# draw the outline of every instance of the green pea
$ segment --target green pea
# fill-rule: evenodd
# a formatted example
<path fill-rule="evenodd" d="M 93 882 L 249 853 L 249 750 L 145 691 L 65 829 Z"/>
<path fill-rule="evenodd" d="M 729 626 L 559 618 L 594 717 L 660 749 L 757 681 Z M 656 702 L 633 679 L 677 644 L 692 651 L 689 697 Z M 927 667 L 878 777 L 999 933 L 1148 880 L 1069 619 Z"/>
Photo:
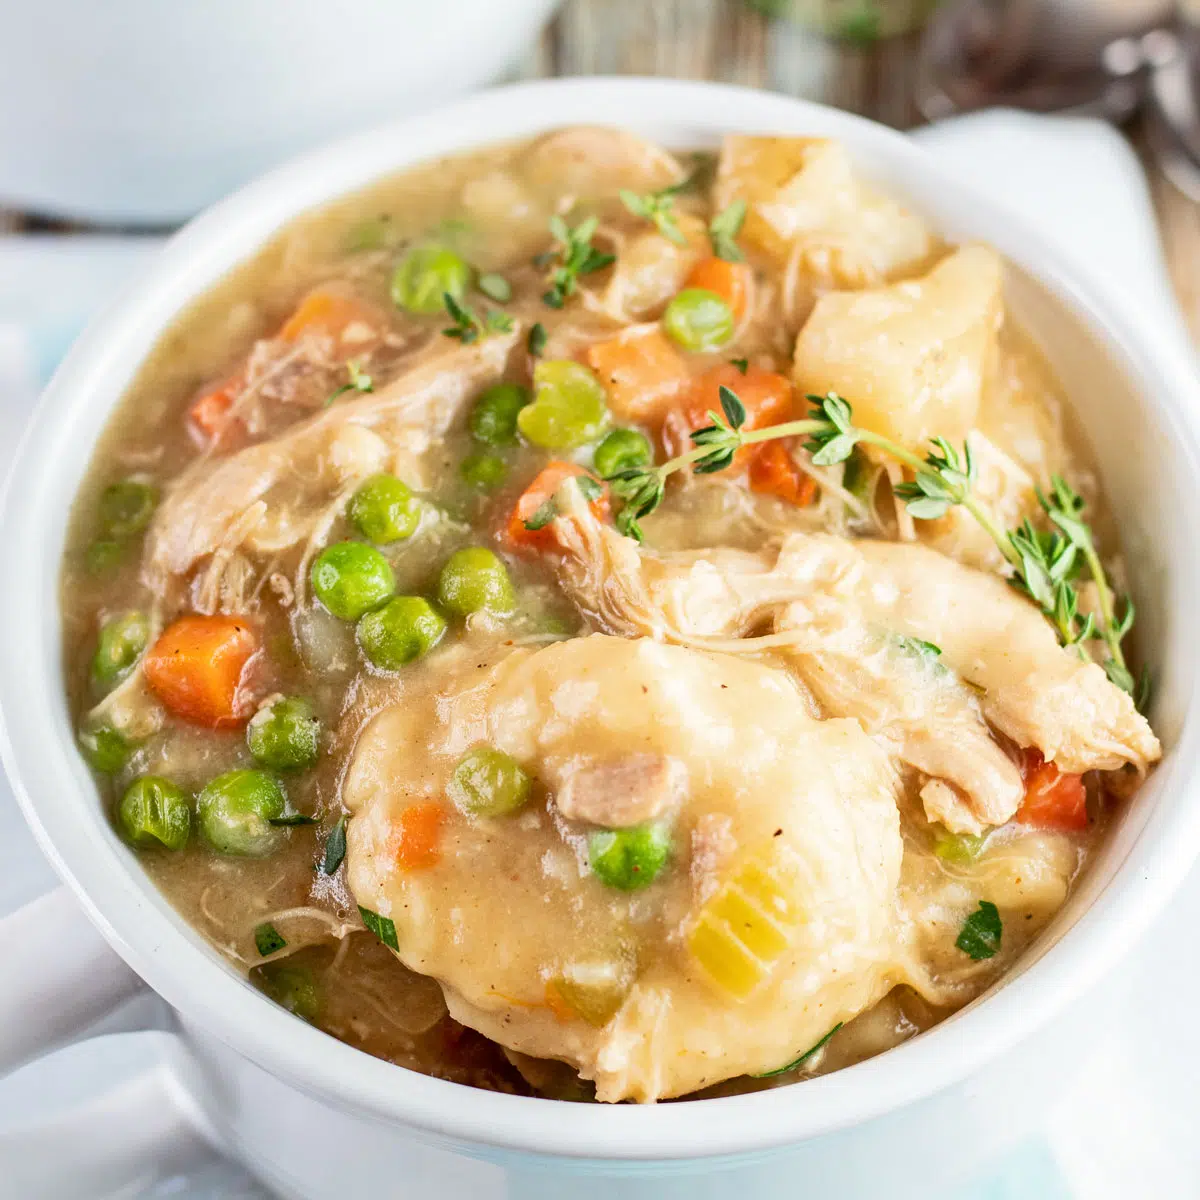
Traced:
<path fill-rule="evenodd" d="M 221 775 L 210 781 L 200 793 L 197 802 L 199 825 L 210 846 L 220 854 L 245 857 L 266 857 L 280 847 L 286 839 L 285 829 L 270 825 L 271 820 L 285 816 L 286 798 L 279 781 L 266 772 L 253 769 L 237 769 Z"/>
<path fill-rule="evenodd" d="M 542 448 L 558 450 L 575 448 L 595 440 L 603 433 L 609 419 L 604 388 L 597 377 L 584 365 L 568 360 L 540 361 L 534 369 L 534 401 L 518 412 L 517 424 L 520 431 L 529 442 Z"/>
<path fill-rule="evenodd" d="M 719 295 L 705 289 L 690 288 L 679 292 L 669 304 L 663 316 L 663 324 L 666 331 L 680 346 L 689 351 L 711 351 L 725 345 L 733 335 L 735 326 L 734 316 L 729 306 Z"/>
<path fill-rule="evenodd" d="M 429 652 L 440 642 L 446 631 L 446 621 L 425 599 L 414 596 L 398 596 L 374 611 L 363 616 L 357 627 L 357 640 L 368 660 L 378 668 L 389 671 L 396 670 Z"/>
<path fill-rule="evenodd" d="M 421 504 L 405 483 L 390 474 L 378 474 L 367 479 L 356 491 L 349 502 L 347 513 L 349 520 L 362 535 L 377 544 L 386 544 L 410 537 L 416 530 L 420 522 Z"/>
<path fill-rule="evenodd" d="M 504 459 L 492 454 L 477 453 L 468 455 L 460 465 L 460 474 L 464 481 L 474 487 L 485 491 L 492 490 L 503 484 L 509 473 L 509 468 Z"/>
<path fill-rule="evenodd" d="M 447 795 L 459 809 L 475 815 L 492 817 L 506 815 L 522 807 L 530 798 L 532 783 L 531 778 L 514 758 L 500 750 L 486 746 L 472 749 L 457 763 L 447 787 Z"/>
<path fill-rule="evenodd" d="M 469 427 L 472 434 L 477 440 L 489 445 L 500 446 L 514 444 L 517 439 L 519 413 L 531 400 L 529 390 L 514 383 L 501 382 L 487 389 L 474 404 L 469 420 Z"/>
<path fill-rule="evenodd" d="M 118 807 L 118 816 L 122 831 L 133 845 L 144 848 L 161 847 L 175 851 L 182 850 L 188 842 L 191 828 L 191 808 L 186 795 L 181 788 L 169 780 L 159 776 L 148 775 L 135 780 L 124 793 Z"/>
<path fill-rule="evenodd" d="M 355 620 L 384 603 L 395 592 L 395 577 L 388 560 L 377 550 L 362 543 L 346 541 L 329 546 L 317 557 L 312 566 L 310 576 L 314 593 L 329 612 L 343 620 Z"/>
<path fill-rule="evenodd" d="M 91 543 L 87 550 L 86 559 L 87 570 L 94 575 L 105 575 L 115 570 L 120 564 L 124 556 L 125 548 L 121 542 L 109 539 L 100 539 Z"/>
<path fill-rule="evenodd" d="M 644 435 L 635 429 L 619 428 L 608 433 L 594 452 L 593 464 L 597 474 L 606 479 L 623 470 L 645 466 L 653 461 L 653 452 L 650 442 Z"/>
<path fill-rule="evenodd" d="M 157 491 L 152 485 L 135 479 L 127 479 L 108 485 L 101 494 L 99 502 L 99 520 L 101 531 L 106 538 L 119 539 L 129 537 L 145 528 L 152 517 L 157 501 Z"/>
<path fill-rule="evenodd" d="M 438 314 L 444 311 L 444 295 L 448 293 L 458 302 L 463 300 L 471 284 L 472 272 L 468 264 L 454 251 L 439 243 L 429 243 L 412 248 L 401 258 L 392 275 L 390 288 L 392 300 L 399 307 L 413 313 L 427 315 Z"/>
<path fill-rule="evenodd" d="M 483 547 L 472 547 L 457 551 L 446 561 L 439 576 L 438 599 L 445 609 L 461 617 L 486 609 L 497 613 L 510 612 L 516 606 L 515 594 L 505 565 L 495 553 Z"/>
<path fill-rule="evenodd" d="M 294 1015 L 310 1023 L 317 1021 L 321 1007 L 319 990 L 311 970 L 305 967 L 277 964 L 269 964 L 257 969 L 263 992 Z"/>
<path fill-rule="evenodd" d="M 149 619 L 143 613 L 132 611 L 109 618 L 101 627 L 91 667 L 92 679 L 97 686 L 105 690 L 110 689 L 128 674 L 146 649 L 150 633 Z"/>
<path fill-rule="evenodd" d="M 80 731 L 79 742 L 84 756 L 93 769 L 103 774 L 116 774 L 125 766 L 132 752 L 133 748 L 120 733 L 106 726 Z"/>
<path fill-rule="evenodd" d="M 263 766 L 282 771 L 298 770 L 312 766 L 319 756 L 320 723 L 307 699 L 293 697 L 280 699 L 258 711 L 247 726 L 247 745 L 254 759 Z"/>
<path fill-rule="evenodd" d="M 670 837 L 661 825 L 648 824 L 625 829 L 595 831 L 588 838 L 589 865 L 593 873 L 607 886 L 626 891 L 640 889 L 652 883 L 665 866 L 670 856 Z"/>

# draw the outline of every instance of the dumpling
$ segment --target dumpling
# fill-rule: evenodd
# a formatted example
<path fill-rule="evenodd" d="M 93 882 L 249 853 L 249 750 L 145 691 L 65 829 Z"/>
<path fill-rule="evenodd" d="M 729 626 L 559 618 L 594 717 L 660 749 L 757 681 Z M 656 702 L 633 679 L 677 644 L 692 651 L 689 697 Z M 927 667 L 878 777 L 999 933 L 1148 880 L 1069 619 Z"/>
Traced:
<path fill-rule="evenodd" d="M 977 423 L 984 382 L 993 358 L 1003 314 L 1001 261 L 992 249 L 972 245 L 952 253 L 923 278 L 863 292 L 835 292 L 822 296 L 796 340 L 793 374 L 800 391 L 822 395 L 833 390 L 852 403 L 856 424 L 917 449 L 938 435 L 958 444 Z"/>
<path fill-rule="evenodd" d="M 604 310 L 618 320 L 626 321 L 657 316 L 674 295 L 683 287 L 689 273 L 706 253 L 704 224 L 690 213 L 677 214 L 676 223 L 686 242 L 680 246 L 653 228 L 630 234 L 619 247 L 610 280 L 602 295 Z"/>
<path fill-rule="evenodd" d="M 748 244 L 771 255 L 781 266 L 797 253 L 808 286 L 815 289 L 872 287 L 919 268 L 932 254 L 936 243 L 923 221 L 858 179 L 845 148 L 836 142 L 817 138 L 730 136 L 723 142 L 714 194 L 714 205 L 721 210 L 740 197 L 749 204 L 743 235 Z"/>
<path fill-rule="evenodd" d="M 523 176 L 539 191 L 561 199 L 565 196 L 580 201 L 616 195 L 622 187 L 641 193 L 657 191 L 678 183 L 684 178 L 684 170 L 674 156 L 657 144 L 623 130 L 592 126 L 579 126 L 550 133 L 536 141 L 523 158 Z"/>
<path fill-rule="evenodd" d="M 410 696 L 375 716 L 360 736 L 342 789 L 349 820 L 348 881 L 359 904 L 394 923 L 399 956 L 408 967 L 440 981 L 452 1016 L 515 1052 L 569 1062 L 596 1085 L 600 1100 L 649 1100 L 683 1094 L 733 1076 L 779 1068 L 884 995 L 904 971 L 895 902 L 902 854 L 894 772 L 887 755 L 854 721 L 814 721 L 786 674 L 750 661 L 636 640 L 593 635 L 485 663 L 463 656 L 436 697 Z M 589 817 L 622 826 L 650 815 L 671 834 L 670 862 L 651 886 L 629 891 L 606 885 L 589 867 Z M 445 800 L 450 775 L 463 753 L 484 744 L 514 757 L 537 782 L 527 807 L 505 817 L 470 817 Z M 415 806 L 438 806 L 441 855 L 416 863 L 404 852 L 406 815 Z M 629 807 L 639 795 L 651 808 Z"/>

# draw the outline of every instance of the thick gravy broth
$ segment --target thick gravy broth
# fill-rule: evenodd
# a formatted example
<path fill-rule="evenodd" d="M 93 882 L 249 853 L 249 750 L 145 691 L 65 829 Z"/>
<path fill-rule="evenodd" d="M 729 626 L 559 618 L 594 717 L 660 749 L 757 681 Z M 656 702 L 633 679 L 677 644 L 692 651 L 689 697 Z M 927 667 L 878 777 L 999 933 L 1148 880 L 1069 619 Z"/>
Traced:
<path fill-rule="evenodd" d="M 1061 387 L 1003 305 L 1002 264 L 989 248 L 947 246 L 921 220 L 858 180 L 840 147 L 820 140 L 733 137 L 715 154 L 673 154 L 616 130 L 575 129 L 422 167 L 300 219 L 185 313 L 164 337 L 111 420 L 76 502 L 62 582 L 68 693 L 103 802 L 171 903 L 269 996 L 335 1037 L 408 1068 L 477 1086 L 570 1099 L 650 1100 L 770 1087 L 841 1067 L 911 1038 L 990 987 L 1061 907 L 1105 825 L 1159 755 L 1122 651 L 1121 565 L 1097 478 L 1064 413 Z"/>

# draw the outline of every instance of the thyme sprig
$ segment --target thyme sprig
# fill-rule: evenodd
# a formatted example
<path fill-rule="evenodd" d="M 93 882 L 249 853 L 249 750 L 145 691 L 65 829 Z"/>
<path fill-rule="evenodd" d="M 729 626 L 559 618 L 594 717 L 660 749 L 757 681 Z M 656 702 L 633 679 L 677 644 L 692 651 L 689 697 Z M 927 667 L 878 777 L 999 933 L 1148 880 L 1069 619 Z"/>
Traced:
<path fill-rule="evenodd" d="M 465 345 L 473 343 L 481 336 L 485 337 L 496 333 L 511 332 L 514 326 L 513 318 L 499 309 L 488 309 L 482 319 L 468 306 L 455 299 L 448 291 L 443 296 L 444 307 L 454 324 L 442 331 L 445 336 L 461 341 Z"/>
<path fill-rule="evenodd" d="M 714 256 L 729 262 L 741 262 L 744 256 L 736 242 L 745 220 L 747 212 L 747 202 L 739 197 L 733 201 L 723 210 L 714 216 L 707 228 Z"/>
<path fill-rule="evenodd" d="M 651 193 L 640 195 L 628 189 L 621 189 L 619 193 L 620 200 L 628 211 L 651 222 L 662 236 L 679 246 L 687 245 L 687 240 L 678 224 L 674 210 L 674 197 L 687 185 L 686 181 Z"/>
<path fill-rule="evenodd" d="M 375 389 L 372 377 L 364 371 L 361 362 L 356 359 L 351 359 L 345 365 L 349 381 L 340 386 L 328 396 L 324 403 L 324 407 L 329 407 L 342 395 L 351 391 L 370 393 Z"/>
<path fill-rule="evenodd" d="M 616 260 L 614 255 L 596 250 L 591 243 L 599 227 L 598 217 L 588 217 L 573 228 L 568 227 L 562 217 L 556 214 L 549 219 L 549 228 L 557 247 L 534 261 L 542 265 L 555 264 L 547 279 L 549 286 L 541 299 L 550 307 L 560 309 L 564 306 L 566 299 L 574 293 L 580 276 L 598 271 L 612 264 Z"/>
<path fill-rule="evenodd" d="M 934 438 L 924 458 L 882 435 L 854 425 L 851 405 L 836 393 L 809 396 L 810 417 L 756 430 L 746 430 L 746 409 L 734 391 L 724 385 L 718 390 L 722 413 L 708 412 L 711 424 L 692 433 L 693 448 L 659 465 L 627 469 L 614 473 L 608 480 L 613 493 L 625 503 L 616 521 L 621 532 L 640 541 L 644 535 L 639 522 L 655 510 L 664 498 L 666 481 L 673 473 L 690 468 L 697 475 L 727 470 L 740 448 L 763 441 L 801 437 L 815 467 L 846 462 L 858 444 L 873 445 L 911 470 L 912 478 L 893 489 L 915 520 L 935 520 L 961 505 L 993 540 L 1011 569 L 1010 582 L 1036 604 L 1054 627 L 1061 643 L 1086 656 L 1085 643 L 1098 638 L 1105 646 L 1104 670 L 1114 684 L 1143 702 L 1147 679 L 1136 686 L 1120 645 L 1134 623 L 1135 610 L 1130 597 L 1116 598 L 1096 548 L 1091 528 L 1083 516 L 1085 501 L 1062 477 L 1052 475 L 1049 495 L 1037 488 L 1036 495 L 1051 528 L 1041 531 L 1028 518 L 1014 531 L 1004 531 L 973 491 L 978 469 L 967 444 L 960 450 L 943 438 Z M 1084 567 L 1096 588 L 1096 612 L 1083 613 L 1078 583 Z"/>

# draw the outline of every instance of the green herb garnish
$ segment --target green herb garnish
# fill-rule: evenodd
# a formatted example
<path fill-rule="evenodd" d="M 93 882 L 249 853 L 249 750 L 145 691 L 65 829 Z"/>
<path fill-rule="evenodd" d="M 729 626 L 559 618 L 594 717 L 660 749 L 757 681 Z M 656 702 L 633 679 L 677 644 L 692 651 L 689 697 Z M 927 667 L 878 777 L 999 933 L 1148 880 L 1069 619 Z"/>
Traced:
<path fill-rule="evenodd" d="M 270 825 L 280 827 L 298 827 L 318 824 L 317 819 L 309 815 L 298 814 L 287 814 L 280 817 L 267 819 Z"/>
<path fill-rule="evenodd" d="M 545 349 L 547 333 L 541 322 L 537 322 L 531 327 L 527 340 L 527 348 L 530 355 L 534 357 L 540 357 Z"/>
<path fill-rule="evenodd" d="M 651 222 L 662 236 L 679 246 L 686 246 L 687 239 L 680 229 L 674 211 L 674 196 L 686 186 L 686 181 L 651 193 L 640 195 L 628 189 L 622 189 L 619 193 L 621 201 L 630 212 Z"/>
<path fill-rule="evenodd" d="M 398 951 L 398 941 L 394 921 L 359 905 L 358 910 L 366 928 L 371 932 L 386 946 L 393 950 Z"/>
<path fill-rule="evenodd" d="M 892 636 L 893 640 L 901 649 L 925 658 L 938 658 L 942 653 L 941 648 L 935 644 L 918 638 L 897 634 Z"/>
<path fill-rule="evenodd" d="M 1098 637 L 1107 648 L 1103 666 L 1110 681 L 1143 704 L 1150 688 L 1147 674 L 1136 686 L 1120 645 L 1134 623 L 1134 606 L 1128 597 L 1120 598 L 1121 615 L 1083 513 L 1084 501 L 1061 476 L 1053 476 L 1050 495 L 1037 490 L 1038 501 L 1053 529 L 1039 532 L 1026 520 L 1018 530 L 1005 532 L 972 492 L 977 470 L 968 446 L 959 451 L 943 438 L 932 438 L 933 448 L 923 458 L 886 437 L 854 425 L 851 405 L 836 393 L 810 396 L 810 417 L 756 430 L 744 430 L 745 410 L 735 393 L 723 385 L 719 392 L 723 416 L 709 411 L 710 425 L 691 433 L 694 448 L 660 465 L 634 468 L 616 473 L 609 481 L 615 495 L 625 503 L 615 522 L 622 533 L 642 541 L 639 521 L 661 504 L 668 476 L 689 467 L 698 475 L 726 470 L 741 447 L 765 441 L 803 436 L 813 464 L 821 467 L 849 461 L 859 443 L 875 446 L 911 470 L 915 478 L 893 489 L 914 519 L 936 520 L 957 505 L 963 507 L 992 538 L 1013 572 L 1009 582 L 1031 598 L 1055 627 L 1060 643 L 1087 657 L 1086 642 Z M 1098 614 L 1080 615 L 1080 597 L 1075 578 L 1082 566 L 1096 585 Z"/>
<path fill-rule="evenodd" d="M 797 1068 L 825 1047 L 843 1026 L 844 1022 L 838 1022 L 831 1030 L 814 1045 L 806 1051 L 785 1065 L 777 1069 L 752 1076 L 756 1078 L 770 1078 L 785 1074 Z"/>
<path fill-rule="evenodd" d="M 257 926 L 254 931 L 255 945 L 261 957 L 267 957 L 286 947 L 287 943 L 271 923 L 264 923 Z"/>
<path fill-rule="evenodd" d="M 513 318 L 497 309 L 488 309 L 482 319 L 469 307 L 456 300 L 450 293 L 446 291 L 443 295 L 444 307 L 454 324 L 442 331 L 445 336 L 459 340 L 465 345 L 475 342 L 481 335 L 486 337 L 492 334 L 510 332 L 514 326 Z"/>
<path fill-rule="evenodd" d="M 743 260 L 743 255 L 735 240 L 740 233 L 747 214 L 747 205 L 744 199 L 736 198 L 726 209 L 714 216 L 709 225 L 708 232 L 714 255 L 728 262 L 739 262 Z"/>
<path fill-rule="evenodd" d="M 747 374 L 749 364 L 747 358 L 735 358 L 729 360 L 730 364 L 736 368 L 743 376 Z"/>
<path fill-rule="evenodd" d="M 559 514 L 555 498 L 551 497 L 540 505 L 530 517 L 523 522 L 525 528 L 530 531 L 538 531 L 550 523 Z"/>
<path fill-rule="evenodd" d="M 322 872 L 327 876 L 335 875 L 346 855 L 346 818 L 343 813 L 339 818 L 330 833 L 325 844 Z"/>
<path fill-rule="evenodd" d="M 539 506 L 531 516 L 523 522 L 525 528 L 530 531 L 537 531 L 543 528 L 559 515 L 559 510 L 555 496 L 551 496 Z M 604 486 L 589 475 L 574 476 L 574 481 L 584 499 L 590 503 L 602 495 Z"/>
<path fill-rule="evenodd" d="M 507 279 L 497 273 L 485 273 L 478 278 L 477 285 L 480 291 L 485 295 L 498 303 L 506 303 L 512 298 L 512 289 Z"/>
<path fill-rule="evenodd" d="M 598 218 L 594 216 L 585 219 L 572 230 L 560 216 L 556 214 L 549 219 L 549 229 L 558 246 L 543 260 L 547 264 L 557 262 L 548 278 L 549 288 L 541 298 L 550 307 L 561 309 L 567 298 L 575 292 L 579 277 L 604 269 L 615 261 L 615 255 L 598 251 L 590 244 L 599 226 Z"/>
<path fill-rule="evenodd" d="M 350 360 L 346 364 L 349 381 L 338 388 L 325 400 L 325 407 L 332 405 L 340 396 L 350 391 L 356 391 L 362 393 L 371 393 L 374 389 L 373 378 L 363 371 L 361 364 L 358 360 Z"/>
<path fill-rule="evenodd" d="M 989 901 L 981 901 L 977 910 L 968 916 L 955 942 L 956 947 L 975 961 L 990 959 L 1000 950 L 1002 937 L 1002 922 L 996 905 Z"/>

